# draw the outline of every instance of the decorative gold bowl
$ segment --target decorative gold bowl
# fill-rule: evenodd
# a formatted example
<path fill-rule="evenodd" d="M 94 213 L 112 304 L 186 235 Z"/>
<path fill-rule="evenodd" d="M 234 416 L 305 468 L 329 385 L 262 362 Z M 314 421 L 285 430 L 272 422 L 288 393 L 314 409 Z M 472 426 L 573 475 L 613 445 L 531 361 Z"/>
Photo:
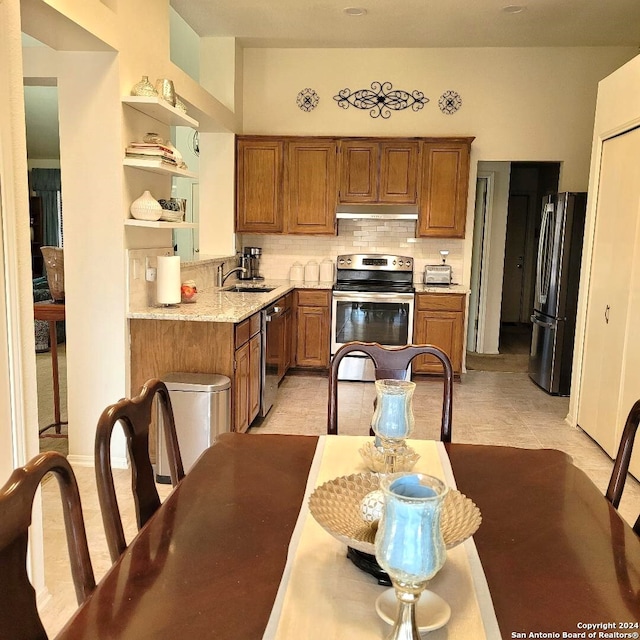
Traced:
<path fill-rule="evenodd" d="M 385 457 L 381 450 L 376 447 L 374 441 L 367 441 L 359 450 L 361 456 L 367 467 L 371 472 L 380 473 L 385 471 Z M 411 447 L 406 446 L 399 449 L 396 460 L 396 471 L 411 471 L 420 457 Z"/>
<path fill-rule="evenodd" d="M 371 472 L 338 477 L 316 488 L 309 499 L 310 512 L 319 524 L 329 533 L 337 539 L 352 548 L 367 554 L 375 555 L 375 537 L 378 523 L 373 524 L 363 521 L 360 510 L 360 503 L 367 494 L 379 488 L 379 475 Z M 449 490 L 445 498 L 441 520 L 441 530 L 447 548 L 453 548 L 474 534 L 481 522 L 480 511 L 473 501 L 457 490 Z"/>

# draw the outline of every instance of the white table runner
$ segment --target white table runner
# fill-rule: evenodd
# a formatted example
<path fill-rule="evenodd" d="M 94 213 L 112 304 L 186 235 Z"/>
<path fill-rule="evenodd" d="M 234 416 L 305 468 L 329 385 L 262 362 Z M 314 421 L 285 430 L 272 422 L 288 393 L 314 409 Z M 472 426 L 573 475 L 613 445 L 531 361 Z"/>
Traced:
<path fill-rule="evenodd" d="M 289 640 L 296 638 L 324 640 L 346 638 L 379 640 L 389 633 L 390 627 L 379 618 L 375 610 L 375 600 L 385 588 L 380 586 L 373 577 L 357 568 L 346 556 L 346 547 L 319 526 L 308 510 L 308 499 L 315 487 L 338 476 L 367 471 L 358 450 L 371 437 L 339 436 L 323 436 L 319 439 L 301 510 L 291 542 L 286 566 L 269 622 L 263 640 Z M 445 627 L 429 634 L 429 640 L 482 639 L 494 640 L 501 637 L 486 581 L 473 539 L 448 551 L 446 564 L 430 583 L 428 588 L 446 600 L 452 608 L 451 619 Z M 421 455 L 414 470 L 439 477 L 451 487 L 456 487 L 451 467 L 443 443 L 421 440 L 410 440 L 409 444 Z"/>

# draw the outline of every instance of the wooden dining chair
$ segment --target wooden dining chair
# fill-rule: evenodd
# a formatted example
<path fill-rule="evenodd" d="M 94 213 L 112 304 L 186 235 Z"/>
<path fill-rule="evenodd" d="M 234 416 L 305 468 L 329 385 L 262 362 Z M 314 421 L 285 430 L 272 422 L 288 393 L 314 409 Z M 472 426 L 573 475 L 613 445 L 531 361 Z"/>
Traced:
<path fill-rule="evenodd" d="M 78 603 L 82 603 L 93 591 L 96 585 L 89 553 L 78 487 L 73 471 L 66 458 L 57 452 L 50 451 L 37 455 L 24 466 L 14 470 L 6 483 L 0 490 L 0 574 L 3 586 L 0 601 L 0 639 L 5 640 L 46 640 L 47 636 L 37 610 L 35 591 L 29 579 L 27 564 L 28 533 L 32 518 L 32 507 L 35 494 L 45 474 L 52 472 L 57 478 L 61 493 L 71 571 Z"/>
<path fill-rule="evenodd" d="M 619 505 L 622 495 L 627 476 L 634 443 L 635 436 L 640 422 L 640 399 L 634 404 L 629 413 L 626 420 L 618 450 L 615 460 L 610 481 L 605 496 L 608 501 L 617 509 Z M 640 537 L 640 514 L 633 527 L 635 533 Z"/>
<path fill-rule="evenodd" d="M 364 353 L 373 360 L 376 379 L 405 379 L 408 367 L 414 358 L 421 355 L 433 355 L 442 363 L 444 372 L 443 383 L 443 403 L 440 439 L 444 442 L 451 442 L 452 422 L 453 371 L 449 357 L 445 352 L 432 345 L 409 345 L 401 347 L 386 347 L 376 343 L 368 343 L 355 341 L 344 344 L 337 350 L 331 363 L 329 381 L 329 399 L 327 433 L 331 435 L 338 435 L 338 418 L 337 414 L 338 398 L 338 371 L 341 360 L 349 353 L 354 352 Z"/>
<path fill-rule="evenodd" d="M 173 413 L 169 393 L 165 384 L 157 378 L 146 382 L 137 396 L 123 399 L 105 409 L 98 420 L 95 445 L 95 466 L 98 494 L 107 541 L 111 558 L 114 562 L 127 547 L 115 490 L 111 461 L 110 445 L 113 428 L 118 422 L 122 425 L 126 440 L 132 471 L 132 486 L 138 530 L 142 527 L 156 511 L 161 503 L 154 481 L 154 473 L 149 454 L 149 432 L 152 421 L 154 402 L 156 396 L 163 413 L 164 436 L 171 480 L 174 488 L 184 476 L 184 471 L 177 438 Z"/>

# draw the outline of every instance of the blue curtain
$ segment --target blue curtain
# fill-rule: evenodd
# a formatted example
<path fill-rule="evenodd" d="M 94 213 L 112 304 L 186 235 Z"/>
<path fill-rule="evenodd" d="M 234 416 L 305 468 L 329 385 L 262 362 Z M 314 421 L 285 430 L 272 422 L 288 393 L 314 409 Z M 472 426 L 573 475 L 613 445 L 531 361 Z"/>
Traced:
<path fill-rule="evenodd" d="M 58 201 L 61 190 L 61 176 L 60 169 L 51 169 L 35 168 L 31 170 L 31 189 L 41 198 L 42 204 L 43 245 L 48 246 L 59 246 L 60 233 L 58 215 Z"/>

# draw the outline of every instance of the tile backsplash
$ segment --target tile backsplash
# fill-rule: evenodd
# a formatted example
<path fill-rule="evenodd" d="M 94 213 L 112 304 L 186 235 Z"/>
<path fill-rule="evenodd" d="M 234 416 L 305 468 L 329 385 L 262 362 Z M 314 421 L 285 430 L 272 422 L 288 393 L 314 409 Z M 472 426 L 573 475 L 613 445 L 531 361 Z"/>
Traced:
<path fill-rule="evenodd" d="M 446 263 L 452 266 L 454 282 L 459 282 L 462 276 L 464 249 L 464 239 L 415 238 L 416 222 L 399 220 L 351 220 L 343 219 L 338 222 L 338 236 L 259 235 L 255 234 L 243 234 L 238 236 L 238 250 L 245 246 L 262 246 L 261 273 L 267 278 L 288 279 L 291 266 L 296 261 L 304 266 L 311 259 L 319 263 L 326 257 L 334 261 L 339 254 L 362 253 L 391 254 L 414 257 L 414 281 L 421 282 L 425 264 L 441 264 L 440 250 L 450 250 Z"/>

